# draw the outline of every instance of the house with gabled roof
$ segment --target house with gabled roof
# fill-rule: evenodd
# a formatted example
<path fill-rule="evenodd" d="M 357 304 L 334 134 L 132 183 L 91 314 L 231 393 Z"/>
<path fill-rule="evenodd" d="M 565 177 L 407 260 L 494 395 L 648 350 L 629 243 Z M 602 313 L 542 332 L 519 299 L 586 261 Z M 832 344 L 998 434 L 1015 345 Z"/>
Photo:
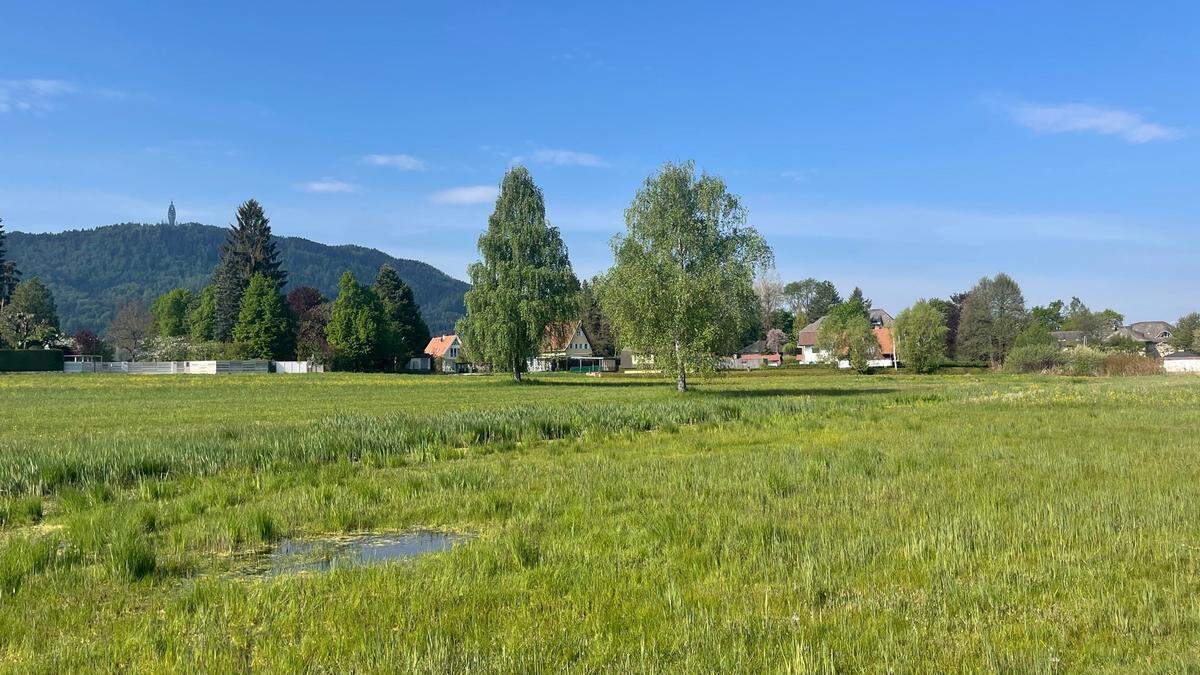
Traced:
<path fill-rule="evenodd" d="M 425 355 L 431 360 L 431 369 L 438 372 L 451 373 L 469 372 L 470 368 L 462 352 L 462 343 L 458 336 L 454 334 L 432 337 L 424 351 Z"/>
<path fill-rule="evenodd" d="M 868 312 L 873 333 L 880 345 L 880 354 L 869 362 L 870 367 L 890 367 L 894 365 L 893 317 L 885 309 L 873 308 Z M 798 362 L 805 364 L 818 364 L 835 362 L 832 356 L 827 350 L 819 349 L 816 345 L 819 331 L 825 317 L 821 317 L 801 329 L 797 336 Z M 837 360 L 839 367 L 848 368 L 850 363 L 844 359 Z"/>
<path fill-rule="evenodd" d="M 1148 355 L 1159 357 L 1166 356 L 1176 351 L 1170 340 L 1175 329 L 1170 323 L 1163 321 L 1142 321 L 1118 328 L 1106 339 L 1110 339 L 1118 337 L 1126 338 L 1144 344 Z"/>
<path fill-rule="evenodd" d="M 591 342 L 581 321 L 551 323 L 545 330 L 539 354 L 528 362 L 529 372 L 571 371 L 582 372 L 596 372 L 601 371 L 604 359 L 594 353 Z"/>

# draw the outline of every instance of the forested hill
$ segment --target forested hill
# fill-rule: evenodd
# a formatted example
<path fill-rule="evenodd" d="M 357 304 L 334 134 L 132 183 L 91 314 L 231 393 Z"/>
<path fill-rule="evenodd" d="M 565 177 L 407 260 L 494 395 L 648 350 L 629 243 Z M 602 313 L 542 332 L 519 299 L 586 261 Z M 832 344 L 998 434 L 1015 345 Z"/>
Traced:
<path fill-rule="evenodd" d="M 209 282 L 226 231 L 222 228 L 194 223 L 171 226 L 127 223 L 91 229 L 48 234 L 8 233 L 8 259 L 15 260 L 25 279 L 37 275 L 53 291 L 64 331 L 86 328 L 98 332 L 106 328 L 117 306 L 134 298 L 147 302 L 176 287 L 198 289 Z M 381 265 L 389 263 L 412 288 L 432 333 L 452 330 L 455 320 L 464 313 L 463 295 L 470 286 L 423 262 L 394 258 L 378 250 L 352 245 L 331 246 L 296 237 L 276 237 L 283 267 L 288 273 L 288 288 L 309 284 L 331 298 L 336 297 L 338 278 L 348 269 L 363 283 L 372 283 Z"/>

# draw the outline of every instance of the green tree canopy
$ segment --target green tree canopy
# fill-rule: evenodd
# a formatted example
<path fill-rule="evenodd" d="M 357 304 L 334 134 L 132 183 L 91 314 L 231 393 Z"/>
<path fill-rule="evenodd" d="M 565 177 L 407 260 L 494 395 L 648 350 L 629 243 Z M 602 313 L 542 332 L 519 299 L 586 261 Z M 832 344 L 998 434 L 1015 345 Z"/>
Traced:
<path fill-rule="evenodd" d="M 928 301 L 933 307 L 939 310 L 943 316 L 943 321 L 947 328 L 945 337 L 946 347 L 945 353 L 951 358 L 956 358 L 958 329 L 960 324 L 962 307 L 968 294 L 967 292 L 952 294 L 948 300 L 936 298 Z"/>
<path fill-rule="evenodd" d="M 422 317 L 411 288 L 404 282 L 392 267 L 384 265 L 380 270 L 374 284 L 373 290 L 381 302 L 390 323 L 390 343 L 385 350 L 387 354 L 384 359 L 390 359 L 394 369 L 403 369 L 412 356 L 420 353 L 428 343 L 430 338 L 429 329 Z"/>
<path fill-rule="evenodd" d="M 602 306 L 612 321 L 622 346 L 653 356 L 657 366 L 675 375 L 678 391 L 687 391 L 687 371 L 713 369 L 717 355 L 740 347 L 732 342 L 756 321 L 755 273 L 773 262 L 770 248 L 754 228 L 745 226 L 745 212 L 736 196 L 729 193 L 722 179 L 706 174 L 697 177 L 692 162 L 664 165 L 644 183 L 626 212 L 626 232 L 612 239 L 615 262 L 600 284 Z"/>
<path fill-rule="evenodd" d="M 190 334 L 189 314 L 197 300 L 196 294 L 186 289 L 174 289 L 156 299 L 151 308 L 151 312 L 154 317 L 156 334 L 161 337 L 176 337 Z"/>
<path fill-rule="evenodd" d="M 59 326 L 59 319 L 54 298 L 50 290 L 35 276 L 17 285 L 11 296 L 9 304 L 5 311 L 30 315 L 36 324 L 49 326 L 56 330 Z"/>
<path fill-rule="evenodd" d="M 904 310 L 897 316 L 895 324 L 895 347 L 898 359 L 910 366 L 918 373 L 931 373 L 936 371 L 945 356 L 945 335 L 948 330 L 941 311 L 927 300 L 921 299 L 912 306 Z"/>
<path fill-rule="evenodd" d="M 282 294 L 273 280 L 262 274 L 255 274 L 251 279 L 242 300 L 238 321 L 234 328 L 233 334 L 236 341 L 244 345 L 246 355 L 251 358 L 287 360 L 294 354 L 294 330 L 291 317 Z"/>
<path fill-rule="evenodd" d="M 1030 311 L 1030 322 L 1043 326 L 1047 332 L 1063 330 L 1063 325 L 1066 320 L 1064 312 L 1064 304 L 1062 300 L 1056 300 L 1045 306 L 1035 306 Z"/>
<path fill-rule="evenodd" d="M 1013 347 L 1025 347 L 1033 345 L 1038 345 L 1043 346 L 1048 345 L 1058 347 L 1058 341 L 1052 334 L 1046 323 L 1042 321 L 1031 321 L 1016 337 L 1014 341 Z"/>
<path fill-rule="evenodd" d="M 0 218 L 0 311 L 9 303 L 12 294 L 20 282 L 20 272 L 17 268 L 15 262 L 7 259 L 7 245 L 3 222 Z"/>
<path fill-rule="evenodd" d="M 201 291 L 189 311 L 187 319 L 188 323 L 188 334 L 194 342 L 207 342 L 215 339 L 216 305 L 216 287 L 210 284 Z"/>
<path fill-rule="evenodd" d="M 237 211 L 236 223 L 230 226 L 225 244 L 221 246 L 219 262 L 213 276 L 213 284 L 216 288 L 216 299 L 214 332 L 217 339 L 227 341 L 239 317 L 242 296 L 254 274 L 261 274 L 274 284 L 277 290 L 282 288 L 286 282 L 287 274 L 282 270 L 276 245 L 272 239 L 269 221 L 261 205 L 253 198 L 241 204 Z"/>
<path fill-rule="evenodd" d="M 508 171 L 501 182 L 499 195 L 485 231 L 477 241 L 481 259 L 467 268 L 472 288 L 465 294 L 466 314 L 458 323 L 458 332 L 465 347 L 473 357 L 511 374 L 519 382 L 529 359 L 538 354 L 547 326 L 577 318 L 579 284 L 571 268 L 567 250 L 558 229 L 547 224 L 543 195 L 526 168 L 519 166 Z"/>
<path fill-rule="evenodd" d="M 791 282 L 785 285 L 784 292 L 785 301 L 794 316 L 794 332 L 798 334 L 803 327 L 827 314 L 831 308 L 841 302 L 841 298 L 834 284 L 829 281 L 820 281 L 811 277 L 799 281 Z"/>
<path fill-rule="evenodd" d="M 1123 315 L 1111 309 L 1106 309 L 1100 312 L 1092 312 L 1078 297 L 1073 297 L 1067 309 L 1065 317 L 1061 324 L 1061 330 L 1079 331 L 1084 333 L 1089 343 L 1098 343 L 1112 334 L 1114 330 L 1122 325 L 1124 321 Z"/>
<path fill-rule="evenodd" d="M 994 278 L 983 277 L 969 293 L 963 305 L 958 334 L 958 358 L 982 361 L 987 361 L 994 366 L 1001 363 L 1027 321 L 1024 299 L 1019 287 L 1013 279 L 1001 272 Z"/>
<path fill-rule="evenodd" d="M 816 342 L 816 347 L 831 353 L 835 359 L 843 357 L 848 359 L 852 368 L 861 373 L 869 371 L 868 362 L 879 353 L 880 346 L 870 324 L 869 309 L 860 292 L 836 306 L 827 314 L 818 331 Z"/>
<path fill-rule="evenodd" d="M 351 272 L 345 272 L 339 283 L 339 294 L 332 306 L 329 320 L 326 326 L 326 336 L 338 366 L 359 370 L 366 370 L 375 367 L 386 354 L 386 350 L 391 343 L 390 324 L 384 305 L 372 290 L 358 283 Z"/>
<path fill-rule="evenodd" d="M 1178 350 L 1192 349 L 1196 340 L 1197 336 L 1200 336 L 1200 313 L 1192 312 L 1181 317 L 1177 320 L 1169 343 Z"/>

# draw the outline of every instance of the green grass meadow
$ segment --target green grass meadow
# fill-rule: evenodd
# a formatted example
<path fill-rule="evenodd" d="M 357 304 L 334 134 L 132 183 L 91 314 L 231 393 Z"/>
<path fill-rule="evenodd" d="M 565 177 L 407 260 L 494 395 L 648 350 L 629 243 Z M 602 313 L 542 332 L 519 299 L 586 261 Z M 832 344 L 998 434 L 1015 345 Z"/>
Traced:
<path fill-rule="evenodd" d="M 111 671 L 219 671 L 654 672 L 1017 671 L 1022 672 L 1183 671 L 1200 669 L 1200 377 L 1075 378 L 987 375 L 866 375 L 790 370 L 702 378 L 683 396 L 666 380 L 623 376 L 542 376 L 517 386 L 500 377 L 22 375 L 0 376 L 0 670 L 11 672 Z M 244 570 L 280 539 L 340 533 L 408 531 L 415 528 L 471 534 L 456 548 L 403 562 L 302 575 L 254 576 Z"/>

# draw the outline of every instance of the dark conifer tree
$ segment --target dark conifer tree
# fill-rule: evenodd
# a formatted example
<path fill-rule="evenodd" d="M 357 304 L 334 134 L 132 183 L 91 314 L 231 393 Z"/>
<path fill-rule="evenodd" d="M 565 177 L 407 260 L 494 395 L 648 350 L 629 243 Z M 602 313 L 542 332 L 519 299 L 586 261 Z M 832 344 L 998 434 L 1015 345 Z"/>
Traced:
<path fill-rule="evenodd" d="M 270 225 L 261 205 L 252 198 L 238 208 L 235 224 L 231 225 L 226 242 L 221 248 L 221 256 L 214 274 L 213 283 L 216 288 L 216 300 L 215 333 L 218 340 L 228 340 L 238 319 L 241 300 L 251 278 L 256 274 L 261 274 L 279 290 L 286 284 L 287 273 L 282 270 L 276 245 L 271 236 Z"/>
<path fill-rule="evenodd" d="M 428 326 L 422 317 L 411 288 L 403 281 L 392 267 L 385 265 L 380 270 L 373 289 L 385 308 L 389 320 L 392 326 L 391 358 L 393 367 L 402 368 L 413 355 L 419 353 L 428 343 L 430 336 Z"/>
<path fill-rule="evenodd" d="M 15 262 L 7 259 L 6 242 L 6 236 L 2 219 L 0 219 L 0 310 L 11 300 L 12 295 L 20 281 L 20 272 L 16 267 Z"/>

